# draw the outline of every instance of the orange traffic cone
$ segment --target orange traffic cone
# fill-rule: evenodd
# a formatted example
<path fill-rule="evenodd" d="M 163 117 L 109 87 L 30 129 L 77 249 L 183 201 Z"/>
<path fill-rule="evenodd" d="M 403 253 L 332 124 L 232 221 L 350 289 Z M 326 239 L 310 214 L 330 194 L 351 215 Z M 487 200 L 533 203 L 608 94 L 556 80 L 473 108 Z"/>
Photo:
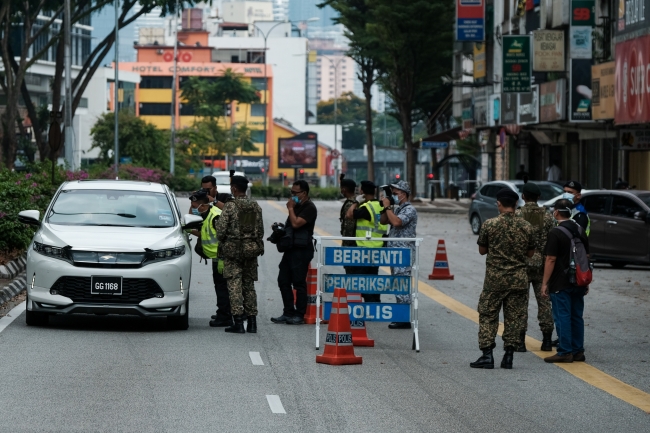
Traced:
<path fill-rule="evenodd" d="M 355 346 L 374 347 L 374 341 L 368 337 L 366 328 L 365 321 L 359 320 L 361 321 L 350 321 L 352 336 L 353 345 Z M 355 293 L 351 293 L 347 295 L 347 299 L 349 303 L 359 303 L 363 302 L 361 294 Z"/>
<path fill-rule="evenodd" d="M 310 266 L 308 270 L 307 281 L 307 309 L 304 318 L 305 323 L 310 324 L 316 324 L 316 305 L 317 283 L 317 269 L 315 269 Z M 322 309 L 322 302 L 320 308 L 320 317 L 323 318 Z M 321 320 L 321 323 L 327 323 L 329 322 Z"/>
<path fill-rule="evenodd" d="M 362 357 L 355 356 L 353 346 L 348 307 L 345 289 L 341 288 L 335 288 L 332 301 L 332 307 L 330 316 L 330 320 L 325 341 L 325 347 L 323 355 L 319 355 L 315 358 L 317 363 L 323 363 L 333 365 L 341 365 L 362 364 Z"/>
<path fill-rule="evenodd" d="M 454 280 L 454 275 L 450 274 L 448 261 L 445 244 L 444 240 L 440 239 L 437 247 L 432 274 L 430 274 L 428 278 L 431 280 Z"/>

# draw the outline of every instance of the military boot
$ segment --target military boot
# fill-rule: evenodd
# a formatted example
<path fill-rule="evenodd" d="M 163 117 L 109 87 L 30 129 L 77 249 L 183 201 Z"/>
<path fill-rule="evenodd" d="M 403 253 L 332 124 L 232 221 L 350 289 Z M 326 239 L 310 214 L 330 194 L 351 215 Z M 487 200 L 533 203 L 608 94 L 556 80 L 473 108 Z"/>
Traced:
<path fill-rule="evenodd" d="M 233 324 L 233 320 L 232 316 L 225 316 L 213 315 L 215 316 L 210 316 L 214 319 L 209 322 L 209 326 L 212 327 L 223 327 L 232 326 Z"/>
<path fill-rule="evenodd" d="M 242 334 L 246 332 L 244 328 L 243 321 L 244 323 L 244 316 L 242 315 L 236 315 L 238 316 L 233 316 L 234 321 L 233 325 L 226 328 L 224 332 L 233 333 L 238 333 Z"/>
<path fill-rule="evenodd" d="M 256 333 L 257 331 L 256 316 L 251 315 L 247 317 L 247 323 L 246 332 L 251 333 Z"/>
<path fill-rule="evenodd" d="M 470 363 L 470 368 L 475 368 L 492 369 L 494 368 L 493 349 L 492 347 L 486 349 L 482 349 L 483 355 L 474 362 Z"/>
<path fill-rule="evenodd" d="M 525 343 L 526 331 L 524 330 L 520 332 L 520 339 L 519 344 L 515 350 L 518 352 L 527 352 L 527 351 Z"/>
<path fill-rule="evenodd" d="M 513 363 L 514 348 L 512 347 L 506 347 L 505 349 L 505 353 L 501 363 L 501 368 L 508 369 L 512 369 Z"/>
<path fill-rule="evenodd" d="M 541 351 L 552 351 L 552 331 L 550 332 L 543 332 L 543 339 L 541 347 Z"/>

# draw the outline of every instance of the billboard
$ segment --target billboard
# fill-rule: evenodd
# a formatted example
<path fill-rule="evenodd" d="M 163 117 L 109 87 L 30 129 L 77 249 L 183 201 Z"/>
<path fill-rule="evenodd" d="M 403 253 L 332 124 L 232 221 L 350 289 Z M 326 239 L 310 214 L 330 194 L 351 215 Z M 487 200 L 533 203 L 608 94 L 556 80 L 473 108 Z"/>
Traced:
<path fill-rule="evenodd" d="M 610 62 L 592 66 L 592 115 L 594 120 L 613 119 L 615 115 L 615 62 Z"/>
<path fill-rule="evenodd" d="M 477 42 L 485 41 L 485 4 L 484 0 L 456 0 L 456 41 Z"/>
<path fill-rule="evenodd" d="M 647 76 L 647 72 L 650 67 L 650 36 L 647 35 L 616 44 L 615 77 L 615 124 L 622 124 L 646 123 L 650 121 L 650 97 Z"/>
<path fill-rule="evenodd" d="M 592 59 L 571 59 L 571 76 L 569 96 L 569 121 L 574 122 L 588 122 L 592 121 L 592 108 L 591 104 L 593 91 L 591 89 L 592 84 L 591 75 Z"/>
<path fill-rule="evenodd" d="M 503 93 L 510 93 L 531 92 L 531 41 L 529 36 L 509 35 L 502 35 L 503 45 L 503 53 L 502 57 L 503 61 Z"/>
<path fill-rule="evenodd" d="M 615 27 L 615 31 L 617 42 L 647 34 L 650 29 L 650 0 L 616 0 L 617 7 L 614 11 L 614 17 L 616 21 Z M 646 11 L 649 16 L 649 18 L 646 18 Z"/>
<path fill-rule="evenodd" d="M 565 119 L 565 97 L 566 79 L 560 79 L 558 80 L 540 84 L 539 113 L 539 122 L 543 123 L 561 121 Z"/>
<path fill-rule="evenodd" d="M 533 70 L 542 72 L 551 71 L 565 71 L 565 44 L 564 31 L 548 30 L 539 30 L 533 32 Z"/>
<path fill-rule="evenodd" d="M 282 138 L 278 139 L 278 168 L 317 168 L 318 160 L 318 147 L 317 134 L 312 132 L 306 132 L 290 138 Z"/>
<path fill-rule="evenodd" d="M 512 124 L 517 124 L 518 120 L 518 109 L 519 105 L 518 94 L 510 93 L 505 93 L 501 95 L 501 125 Z"/>
<path fill-rule="evenodd" d="M 485 80 L 486 76 L 486 43 L 475 43 L 473 49 L 473 78 L 478 81 L 479 80 Z"/>
<path fill-rule="evenodd" d="M 650 150 L 650 130 L 632 130 L 624 129 L 620 131 L 620 137 L 619 148 L 625 150 Z"/>
<path fill-rule="evenodd" d="M 523 93 L 519 94 L 519 119 L 518 124 L 522 125 L 529 124 L 537 124 L 539 121 L 539 86 L 534 84 L 531 88 L 531 92 Z"/>

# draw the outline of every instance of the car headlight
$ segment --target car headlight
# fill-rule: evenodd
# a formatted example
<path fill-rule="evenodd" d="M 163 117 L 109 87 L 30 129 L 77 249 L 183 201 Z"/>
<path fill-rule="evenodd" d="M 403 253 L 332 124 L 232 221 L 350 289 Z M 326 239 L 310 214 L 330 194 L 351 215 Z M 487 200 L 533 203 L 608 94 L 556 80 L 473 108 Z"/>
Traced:
<path fill-rule="evenodd" d="M 43 255 L 50 257 L 57 258 L 62 260 L 69 261 L 68 252 L 68 248 L 57 247 L 44 244 L 37 242 L 33 242 L 33 250 Z"/>
<path fill-rule="evenodd" d="M 185 246 L 180 246 L 173 248 L 169 249 L 155 250 L 147 250 L 147 262 L 167 260 L 171 259 L 176 258 L 185 254 Z"/>

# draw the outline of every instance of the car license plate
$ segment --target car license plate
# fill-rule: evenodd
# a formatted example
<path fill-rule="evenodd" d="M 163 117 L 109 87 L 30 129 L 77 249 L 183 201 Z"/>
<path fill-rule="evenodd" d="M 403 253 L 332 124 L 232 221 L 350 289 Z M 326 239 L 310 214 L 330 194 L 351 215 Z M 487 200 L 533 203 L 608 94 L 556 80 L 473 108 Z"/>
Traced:
<path fill-rule="evenodd" d="M 122 295 L 122 277 L 102 276 L 91 276 L 91 294 L 98 295 Z"/>

